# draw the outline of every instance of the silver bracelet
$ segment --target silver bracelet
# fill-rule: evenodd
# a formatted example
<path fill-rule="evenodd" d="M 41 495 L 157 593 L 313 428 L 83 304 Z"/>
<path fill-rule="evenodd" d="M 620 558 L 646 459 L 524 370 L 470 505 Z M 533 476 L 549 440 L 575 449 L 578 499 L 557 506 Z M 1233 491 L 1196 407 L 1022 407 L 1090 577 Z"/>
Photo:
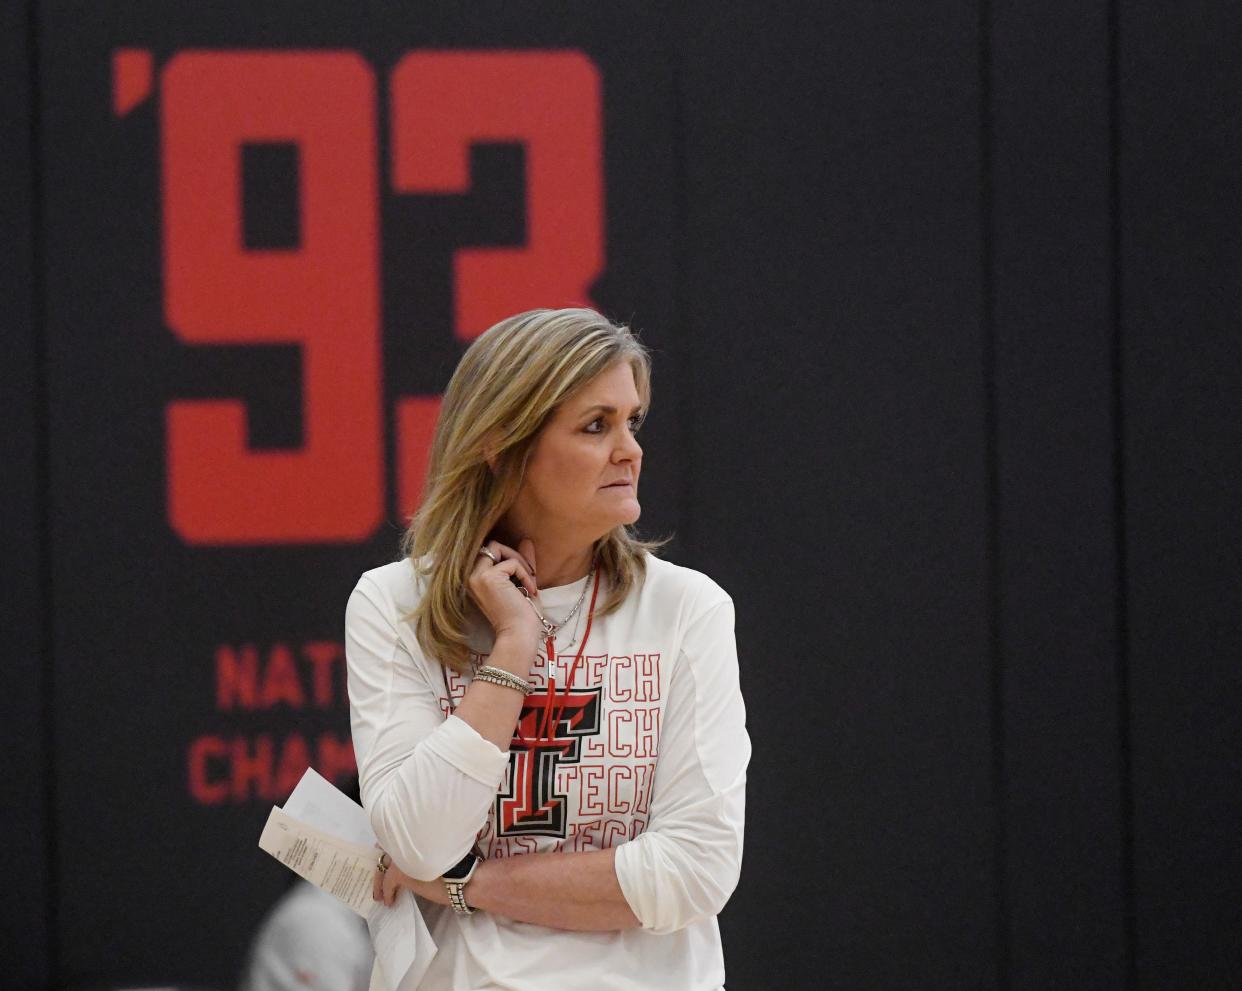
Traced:
<path fill-rule="evenodd" d="M 524 695 L 528 695 L 533 691 L 533 687 L 527 681 L 512 673 L 490 665 L 483 665 L 475 672 L 474 679 L 487 682 L 519 691 Z"/>

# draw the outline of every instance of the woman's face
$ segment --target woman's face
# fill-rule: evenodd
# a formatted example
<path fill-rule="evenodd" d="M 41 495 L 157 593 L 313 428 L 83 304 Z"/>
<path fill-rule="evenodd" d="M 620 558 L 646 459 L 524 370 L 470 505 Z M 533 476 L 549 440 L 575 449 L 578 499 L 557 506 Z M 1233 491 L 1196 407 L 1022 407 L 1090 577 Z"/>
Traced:
<path fill-rule="evenodd" d="M 523 485 L 508 515 L 515 528 L 527 535 L 551 528 L 593 542 L 619 525 L 635 522 L 642 511 L 636 494 L 643 452 L 634 435 L 644 413 L 630 363 L 621 359 L 569 397 L 540 431 L 529 459 Z"/>

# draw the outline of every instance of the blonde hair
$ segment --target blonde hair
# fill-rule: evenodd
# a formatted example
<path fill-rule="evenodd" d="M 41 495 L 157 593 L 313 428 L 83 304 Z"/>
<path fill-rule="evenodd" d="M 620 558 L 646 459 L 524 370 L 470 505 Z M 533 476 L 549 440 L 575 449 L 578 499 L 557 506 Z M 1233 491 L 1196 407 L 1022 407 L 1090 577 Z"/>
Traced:
<path fill-rule="evenodd" d="M 468 667 L 467 618 L 475 608 L 465 589 L 482 544 L 516 499 L 538 434 L 567 397 L 618 361 L 627 360 L 633 369 L 636 389 L 645 408 L 650 402 L 650 357 L 628 326 L 614 323 L 590 308 L 531 310 L 500 321 L 477 338 L 465 352 L 444 394 L 430 454 L 423 500 L 403 536 L 402 549 L 426 580 L 423 596 L 411 615 L 418 640 L 429 658 L 461 672 Z M 609 590 L 595 613 L 600 617 L 618 609 L 629 592 L 645 575 L 644 554 L 668 541 L 642 541 L 626 526 L 617 526 L 596 543 L 595 554 Z"/>

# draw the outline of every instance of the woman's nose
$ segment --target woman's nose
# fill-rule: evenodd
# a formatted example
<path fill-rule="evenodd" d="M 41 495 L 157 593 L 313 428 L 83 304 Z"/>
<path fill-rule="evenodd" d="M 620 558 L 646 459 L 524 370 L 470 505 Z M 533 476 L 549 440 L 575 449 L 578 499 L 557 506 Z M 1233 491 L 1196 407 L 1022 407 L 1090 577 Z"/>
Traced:
<path fill-rule="evenodd" d="M 627 432 L 624 439 L 615 449 L 614 454 L 616 460 L 639 460 L 642 456 L 642 449 L 634 435 Z"/>

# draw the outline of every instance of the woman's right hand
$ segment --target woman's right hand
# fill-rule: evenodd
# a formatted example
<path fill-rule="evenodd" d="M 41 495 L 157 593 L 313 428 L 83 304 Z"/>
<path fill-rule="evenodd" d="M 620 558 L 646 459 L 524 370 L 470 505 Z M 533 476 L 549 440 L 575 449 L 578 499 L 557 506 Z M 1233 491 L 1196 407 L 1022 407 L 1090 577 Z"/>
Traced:
<path fill-rule="evenodd" d="M 468 591 L 495 631 L 498 641 L 502 636 L 511 635 L 525 643 L 536 643 L 541 633 L 539 618 L 524 594 L 511 579 L 517 578 L 531 598 L 538 603 L 538 589 L 535 578 L 534 542 L 525 538 L 520 541 L 516 550 L 492 539 L 483 546 L 499 560 L 495 562 L 480 551 L 467 582 Z"/>

